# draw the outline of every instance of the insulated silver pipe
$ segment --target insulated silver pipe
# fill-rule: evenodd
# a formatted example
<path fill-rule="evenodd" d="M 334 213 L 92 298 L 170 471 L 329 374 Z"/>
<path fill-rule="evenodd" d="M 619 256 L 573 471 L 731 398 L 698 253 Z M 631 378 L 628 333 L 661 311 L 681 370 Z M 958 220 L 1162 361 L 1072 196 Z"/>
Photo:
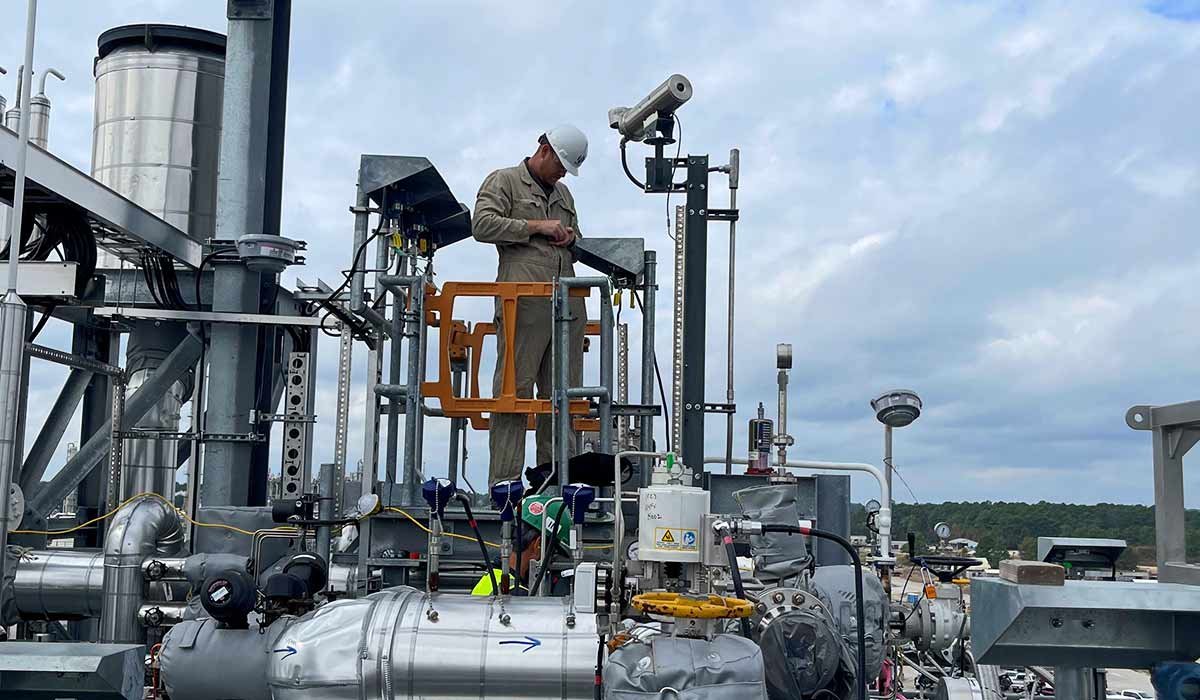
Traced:
<path fill-rule="evenodd" d="M 79 551 L 70 549 L 26 551 L 19 559 L 14 574 L 12 589 L 14 606 L 22 619 L 72 620 L 100 617 L 103 603 L 104 553 L 100 551 Z M 5 620 L 6 625 L 14 620 Z"/>
<path fill-rule="evenodd" d="M 150 555 L 169 556 L 177 554 L 183 546 L 183 528 L 176 511 L 157 497 L 143 497 L 127 504 L 119 510 L 111 522 L 104 546 L 104 593 L 100 626 L 100 642 L 105 643 L 138 643 L 143 635 L 136 615 L 143 601 L 144 580 L 141 566 L 144 559 Z"/>
<path fill-rule="evenodd" d="M 122 467 L 122 500 L 144 493 L 157 493 L 169 498 L 173 497 L 177 467 L 177 441 L 151 438 L 126 440 L 124 449 L 125 463 Z M 145 430 L 149 432 L 178 431 L 180 423 L 180 412 L 185 399 L 186 388 L 182 382 L 175 382 L 160 399 L 137 424 L 134 430 Z M 125 389 L 129 397 L 153 376 L 155 368 L 148 367 L 132 373 Z"/>
<path fill-rule="evenodd" d="M 20 438 L 22 394 L 24 385 L 23 370 L 25 359 L 24 338 L 28 309 L 17 292 L 19 245 L 13 245 L 8 258 L 7 291 L 0 306 L 0 554 L 6 551 L 10 504 L 9 496 L 13 475 L 21 461 Z M 26 172 L 29 137 L 29 120 L 22 120 L 15 172 L 13 207 L 9 222 L 9 240 L 20 242 L 19 229 L 24 213 Z M 32 70 L 36 22 L 37 0 L 28 0 L 24 69 L 22 75 Z M 30 97 L 28 89 L 21 94 L 21 103 L 24 113 L 28 113 Z M 0 555 L 0 582 L 6 578 L 6 557 Z"/>
<path fill-rule="evenodd" d="M 30 142 L 44 149 L 48 147 L 48 139 L 51 103 L 45 93 L 46 83 L 46 78 L 52 74 L 60 80 L 65 80 L 64 74 L 53 68 L 49 68 L 42 73 L 39 86 L 39 92 L 31 98 L 30 107 L 28 111 L 30 124 Z"/>

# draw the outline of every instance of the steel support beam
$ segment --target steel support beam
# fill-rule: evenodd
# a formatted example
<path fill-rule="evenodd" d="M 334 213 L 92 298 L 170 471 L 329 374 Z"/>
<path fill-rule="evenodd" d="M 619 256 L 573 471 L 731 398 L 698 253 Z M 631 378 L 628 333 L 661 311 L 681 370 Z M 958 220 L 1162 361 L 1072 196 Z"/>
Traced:
<path fill-rule="evenodd" d="M 287 44 L 283 37 L 290 21 L 290 0 L 274 0 L 264 12 L 249 16 L 230 4 L 215 238 L 235 240 L 246 234 L 278 233 L 277 204 L 267 202 L 280 194 L 276 178 L 281 176 L 282 148 L 276 148 L 282 135 L 285 94 L 274 82 L 286 78 Z M 258 370 L 259 334 L 255 326 L 213 325 L 211 346 L 221 351 L 211 353 L 206 430 L 221 433 L 245 432 L 251 410 L 255 408 Z M 250 500 L 266 490 L 252 483 L 254 472 L 252 443 L 215 443 L 205 447 L 201 500 L 204 506 L 253 505 Z M 260 275 L 239 263 L 216 266 L 214 274 L 213 311 L 244 314 L 260 312 Z"/>
<path fill-rule="evenodd" d="M 1133 429 L 1150 431 L 1152 439 L 1157 563 L 1160 582 L 1200 584 L 1200 565 L 1187 562 L 1186 515 L 1184 500 L 1184 457 L 1200 439 L 1200 400 L 1163 406 L 1137 405 L 1126 412 L 1126 424 Z"/>
<path fill-rule="evenodd" d="M 642 282 L 641 310 L 642 316 L 641 399 L 642 406 L 650 406 L 656 404 L 655 391 L 656 337 L 655 322 L 657 281 L 656 276 L 656 251 L 648 250 L 645 254 Z M 639 417 L 640 450 L 644 452 L 654 452 L 654 420 L 652 416 Z M 642 486 L 648 486 L 652 462 L 649 458 L 641 460 L 641 470 Z M 667 425 L 666 430 L 672 429 Z"/>
<path fill-rule="evenodd" d="M 170 387 L 194 366 L 200 355 L 203 344 L 197 337 L 189 333 L 162 362 L 157 371 L 140 389 L 127 399 L 120 424 L 122 431 L 130 430 L 157 402 Z M 92 435 L 76 454 L 52 479 L 27 498 L 27 509 L 38 514 L 44 514 L 61 502 L 70 491 L 76 488 L 105 456 L 111 447 L 111 419 L 98 431 Z"/>
<path fill-rule="evenodd" d="M 56 450 L 62 442 L 62 438 L 94 375 L 90 371 L 74 368 L 70 372 L 37 437 L 25 458 L 20 474 L 19 485 L 24 492 L 29 492 L 40 484 L 46 469 Z"/>
<path fill-rule="evenodd" d="M 702 485 L 704 467 L 705 373 L 707 287 L 708 169 L 709 157 L 689 155 L 687 159 L 687 176 L 684 273 L 682 347 L 682 403 L 681 444 L 675 446 L 680 453 L 682 460 L 693 471 L 693 486 Z"/>

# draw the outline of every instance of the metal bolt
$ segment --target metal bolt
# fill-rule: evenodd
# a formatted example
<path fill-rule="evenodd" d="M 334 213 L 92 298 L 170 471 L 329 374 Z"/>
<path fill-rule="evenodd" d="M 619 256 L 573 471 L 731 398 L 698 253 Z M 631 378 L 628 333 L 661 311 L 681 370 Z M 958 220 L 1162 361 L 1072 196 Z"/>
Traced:
<path fill-rule="evenodd" d="M 1090 619 L 1087 619 L 1082 622 L 1082 626 L 1086 629 L 1094 629 L 1095 625 L 1094 621 Z"/>
<path fill-rule="evenodd" d="M 778 604 L 782 603 L 784 599 L 784 595 L 781 592 L 777 592 L 773 595 L 772 599 L 774 603 Z"/>
<path fill-rule="evenodd" d="M 438 612 L 432 608 L 427 611 L 427 619 L 432 622 L 437 622 L 439 617 Z"/>
<path fill-rule="evenodd" d="M 701 190 L 706 189 L 706 185 L 705 184 L 700 184 L 699 186 Z"/>
<path fill-rule="evenodd" d="M 1055 628 L 1061 628 L 1064 623 L 1063 619 L 1058 617 L 1052 617 L 1050 621 L 1051 626 Z"/>
<path fill-rule="evenodd" d="M 702 209 L 699 211 L 699 215 L 701 216 L 705 216 L 706 214 L 706 210 Z"/>
<path fill-rule="evenodd" d="M 756 607 L 759 613 L 765 613 L 766 609 L 766 605 L 763 603 L 759 603 Z"/>
<path fill-rule="evenodd" d="M 574 628 L 576 624 L 576 618 L 574 614 L 569 614 L 566 619 L 566 626 L 569 628 Z"/>
<path fill-rule="evenodd" d="M 798 593 L 793 596 L 792 602 L 796 605 L 800 605 L 803 600 L 803 596 Z"/>
<path fill-rule="evenodd" d="M 499 620 L 502 625 L 506 626 L 510 625 L 511 621 L 511 616 L 507 613 L 503 613 L 499 616 Z"/>

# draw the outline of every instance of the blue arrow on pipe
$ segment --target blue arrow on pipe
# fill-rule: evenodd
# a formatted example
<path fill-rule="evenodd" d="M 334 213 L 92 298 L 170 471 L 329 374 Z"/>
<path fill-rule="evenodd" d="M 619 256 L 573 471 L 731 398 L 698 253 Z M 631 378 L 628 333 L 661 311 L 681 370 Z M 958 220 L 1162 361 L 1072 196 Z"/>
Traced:
<path fill-rule="evenodd" d="M 498 642 L 501 645 L 525 645 L 525 647 L 521 653 L 525 653 L 541 645 L 540 640 L 527 636 L 522 640 L 507 640 Z"/>

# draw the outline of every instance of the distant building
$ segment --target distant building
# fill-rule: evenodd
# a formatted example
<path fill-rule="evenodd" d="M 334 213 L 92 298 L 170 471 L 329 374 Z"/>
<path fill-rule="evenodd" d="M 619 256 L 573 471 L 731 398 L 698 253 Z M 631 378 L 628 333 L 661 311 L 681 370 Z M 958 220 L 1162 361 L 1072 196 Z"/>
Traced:
<path fill-rule="evenodd" d="M 976 551 L 979 542 L 961 537 L 947 541 L 950 546 L 970 552 Z"/>

